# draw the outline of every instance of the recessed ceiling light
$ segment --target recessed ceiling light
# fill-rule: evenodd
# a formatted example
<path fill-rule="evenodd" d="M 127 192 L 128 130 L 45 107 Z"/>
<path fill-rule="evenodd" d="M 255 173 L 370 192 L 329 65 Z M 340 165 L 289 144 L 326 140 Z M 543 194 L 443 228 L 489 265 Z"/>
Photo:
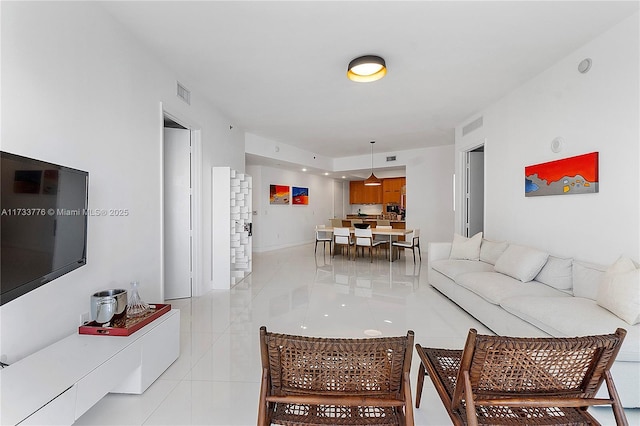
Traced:
<path fill-rule="evenodd" d="M 325 172 L 324 175 L 327 176 L 330 174 L 327 172 Z"/>
<path fill-rule="evenodd" d="M 342 176 L 342 179 L 346 179 L 346 176 Z"/>
<path fill-rule="evenodd" d="M 302 171 L 305 172 L 308 170 L 305 168 L 303 168 Z"/>
<path fill-rule="evenodd" d="M 372 82 L 380 79 L 385 76 L 387 71 L 384 59 L 378 56 L 370 55 L 359 57 L 354 59 L 350 62 L 348 67 L 347 76 L 350 80 L 358 82 Z"/>

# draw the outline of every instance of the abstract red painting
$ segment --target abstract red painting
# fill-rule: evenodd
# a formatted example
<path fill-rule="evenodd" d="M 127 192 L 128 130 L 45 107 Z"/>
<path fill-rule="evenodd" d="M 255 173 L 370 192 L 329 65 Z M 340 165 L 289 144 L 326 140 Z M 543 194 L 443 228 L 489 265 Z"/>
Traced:
<path fill-rule="evenodd" d="M 525 197 L 552 195 L 563 195 L 574 194 L 597 193 L 599 188 L 598 163 L 599 161 L 598 152 L 590 153 L 549 162 L 525 167 Z"/>

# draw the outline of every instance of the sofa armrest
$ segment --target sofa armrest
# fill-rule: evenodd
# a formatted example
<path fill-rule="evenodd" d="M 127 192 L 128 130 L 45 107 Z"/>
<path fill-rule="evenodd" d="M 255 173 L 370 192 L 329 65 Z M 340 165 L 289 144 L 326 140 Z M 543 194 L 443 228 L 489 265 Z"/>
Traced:
<path fill-rule="evenodd" d="M 450 254 L 452 243 L 450 242 L 430 242 L 428 245 L 428 260 L 431 261 L 437 260 L 448 259 Z"/>

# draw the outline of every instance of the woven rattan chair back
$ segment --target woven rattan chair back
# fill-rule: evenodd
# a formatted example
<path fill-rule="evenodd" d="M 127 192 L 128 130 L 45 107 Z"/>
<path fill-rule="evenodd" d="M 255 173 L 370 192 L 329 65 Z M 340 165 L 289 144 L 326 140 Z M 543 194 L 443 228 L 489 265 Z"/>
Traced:
<path fill-rule="evenodd" d="M 626 425 L 626 419 L 611 377 L 610 370 L 626 334 L 626 330 L 618 329 L 614 334 L 567 338 L 525 338 L 479 335 L 471 328 L 463 351 L 416 347 L 422 362 L 418 383 L 421 387 L 425 369 L 429 373 L 455 425 L 468 424 L 533 424 L 599 424 L 585 409 L 592 405 L 612 405 L 617 424 Z M 607 382 L 610 398 L 595 398 L 596 393 L 603 382 Z M 416 403 L 418 408 L 421 388 L 418 388 Z"/>
<path fill-rule="evenodd" d="M 258 425 L 280 424 L 285 425 L 360 425 L 414 425 L 409 377 L 414 334 L 411 330 L 404 337 L 373 338 L 369 339 L 320 338 L 271 333 L 261 326 L 260 339 L 263 372 L 258 417 Z"/>

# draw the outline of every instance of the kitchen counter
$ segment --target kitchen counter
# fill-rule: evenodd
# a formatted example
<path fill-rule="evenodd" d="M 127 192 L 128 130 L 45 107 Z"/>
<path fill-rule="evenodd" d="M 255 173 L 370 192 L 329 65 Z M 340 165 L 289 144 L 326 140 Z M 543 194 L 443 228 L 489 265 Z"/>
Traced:
<path fill-rule="evenodd" d="M 348 214 L 344 220 L 358 219 L 362 219 L 364 221 L 369 221 L 386 220 L 390 220 L 390 222 L 400 222 L 404 223 L 405 221 L 406 220 L 392 219 L 394 220 L 388 219 L 384 219 L 379 215 L 366 215 Z"/>
<path fill-rule="evenodd" d="M 342 219 L 342 226 L 347 227 L 351 227 L 351 219 L 361 219 L 365 223 L 370 223 L 371 227 L 375 228 L 378 220 L 383 220 L 377 218 L 374 216 L 370 219 L 365 216 L 347 215 L 347 219 Z M 389 222 L 393 228 L 398 229 L 405 229 L 405 220 L 389 220 Z"/>

